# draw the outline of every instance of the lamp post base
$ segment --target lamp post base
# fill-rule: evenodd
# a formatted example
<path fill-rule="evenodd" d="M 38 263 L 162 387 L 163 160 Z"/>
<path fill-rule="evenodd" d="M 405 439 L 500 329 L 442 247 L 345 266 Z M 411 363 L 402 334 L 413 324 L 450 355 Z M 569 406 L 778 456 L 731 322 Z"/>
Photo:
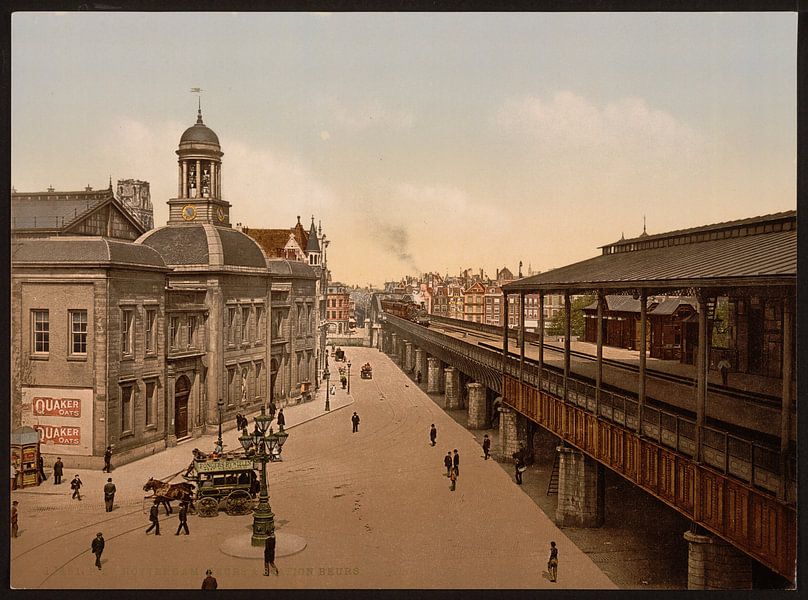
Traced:
<path fill-rule="evenodd" d="M 265 541 L 274 530 L 274 516 L 268 504 L 265 508 L 260 505 L 254 510 L 253 531 L 250 545 L 264 547 Z"/>
<path fill-rule="evenodd" d="M 219 550 L 224 554 L 233 557 L 250 559 L 263 560 L 264 552 L 264 545 L 263 541 L 259 547 L 252 544 L 250 538 L 245 532 L 239 535 L 235 535 L 224 539 L 219 546 Z M 307 547 L 307 543 L 305 539 L 296 535 L 279 532 L 276 532 L 276 559 L 282 557 L 289 556 L 301 552 Z"/>

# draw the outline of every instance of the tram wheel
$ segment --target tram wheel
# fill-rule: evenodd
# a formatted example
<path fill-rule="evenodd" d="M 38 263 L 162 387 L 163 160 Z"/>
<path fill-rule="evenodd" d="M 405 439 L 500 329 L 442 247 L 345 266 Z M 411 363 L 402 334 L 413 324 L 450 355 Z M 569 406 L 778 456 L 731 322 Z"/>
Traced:
<path fill-rule="evenodd" d="M 227 514 L 232 515 L 242 515 L 250 513 L 252 509 L 252 500 L 248 492 L 244 490 L 236 490 L 231 492 L 227 498 L 225 504 Z"/>
<path fill-rule="evenodd" d="M 201 498 L 197 503 L 197 512 L 200 517 L 214 517 L 218 515 L 218 499 L 210 497 Z"/>

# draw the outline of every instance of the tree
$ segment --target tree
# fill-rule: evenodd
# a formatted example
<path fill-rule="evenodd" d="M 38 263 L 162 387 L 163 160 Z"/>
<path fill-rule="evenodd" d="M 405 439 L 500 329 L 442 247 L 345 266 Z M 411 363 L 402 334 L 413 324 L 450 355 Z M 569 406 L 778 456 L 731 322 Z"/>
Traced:
<path fill-rule="evenodd" d="M 570 303 L 571 311 L 571 334 L 574 336 L 583 337 L 585 326 L 585 320 L 583 312 L 583 308 L 593 303 L 598 297 L 591 294 L 572 298 Z M 560 312 L 551 319 L 547 334 L 551 335 L 565 335 L 566 310 L 562 308 Z"/>

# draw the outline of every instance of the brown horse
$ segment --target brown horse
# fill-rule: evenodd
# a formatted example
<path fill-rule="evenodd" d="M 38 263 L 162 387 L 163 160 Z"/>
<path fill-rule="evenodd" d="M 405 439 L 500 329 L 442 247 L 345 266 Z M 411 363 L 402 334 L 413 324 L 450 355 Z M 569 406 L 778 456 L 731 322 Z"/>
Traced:
<path fill-rule="evenodd" d="M 193 499 L 194 487 L 192 483 L 184 482 L 173 484 L 150 478 L 143 487 L 144 491 L 152 491 L 154 499 L 158 501 L 164 506 L 167 515 L 172 513 L 170 502 L 176 500 L 189 503 L 193 510 Z"/>

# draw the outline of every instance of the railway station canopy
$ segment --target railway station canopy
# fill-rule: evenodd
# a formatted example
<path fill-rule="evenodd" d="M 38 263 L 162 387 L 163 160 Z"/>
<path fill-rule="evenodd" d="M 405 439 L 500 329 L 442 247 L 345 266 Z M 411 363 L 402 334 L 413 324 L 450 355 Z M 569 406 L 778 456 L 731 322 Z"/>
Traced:
<path fill-rule="evenodd" d="M 797 239 L 796 210 L 657 234 L 625 239 L 603 246 L 600 256 L 515 281 L 502 286 L 505 293 L 563 290 L 589 290 L 601 288 L 629 290 L 646 287 L 681 289 L 694 287 L 795 285 L 797 268 Z"/>

